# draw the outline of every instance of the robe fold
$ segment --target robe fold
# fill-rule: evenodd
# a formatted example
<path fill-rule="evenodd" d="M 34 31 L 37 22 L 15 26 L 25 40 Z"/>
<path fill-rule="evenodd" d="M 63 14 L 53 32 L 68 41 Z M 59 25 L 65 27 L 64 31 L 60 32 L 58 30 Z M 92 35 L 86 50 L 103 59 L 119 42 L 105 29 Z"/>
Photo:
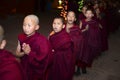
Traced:
<path fill-rule="evenodd" d="M 23 67 L 25 75 L 27 79 L 28 80 L 44 80 L 46 75 L 45 74 L 47 68 L 48 62 L 48 58 L 50 51 L 51 53 L 50 48 L 50 44 L 48 40 L 43 36 L 40 34 L 36 32 L 36 33 L 31 36 L 27 37 L 27 35 L 23 34 L 25 33 L 19 35 L 18 38 L 18 39 L 20 42 L 21 48 L 22 46 L 22 44 L 25 43 L 30 45 L 31 51 L 29 54 L 30 55 L 25 55 L 22 57 L 21 58 L 21 63 Z"/>
<path fill-rule="evenodd" d="M 24 77 L 21 65 L 19 63 L 16 59 L 12 54 L 11 52 L 4 50 L 0 50 L 0 80 L 24 80 Z"/>
<path fill-rule="evenodd" d="M 49 40 L 51 44 L 53 51 L 53 57 L 54 55 L 53 60 L 53 64 L 49 75 L 49 79 L 47 80 L 72 80 L 72 79 L 74 72 L 74 66 L 73 62 L 74 64 L 73 60 L 74 62 L 73 58 L 73 54 L 72 45 L 73 45 L 71 40 L 68 34 L 65 30 L 61 30 L 63 31 L 53 34 L 55 35 L 50 36 Z"/>
<path fill-rule="evenodd" d="M 102 47 L 101 45 L 102 49 L 103 52 L 108 50 L 108 35 L 109 31 L 108 33 L 108 27 L 106 19 L 104 18 L 98 19 L 100 18 L 96 18 L 96 19 L 101 25 L 102 26 L 101 33 Z"/>
<path fill-rule="evenodd" d="M 75 58 L 77 62 L 81 60 L 81 54 L 83 54 L 84 44 L 84 39 L 81 33 L 81 32 L 80 28 L 76 25 L 74 25 L 74 26 L 70 28 L 70 30 L 69 34 L 74 45 L 74 50 Z"/>
<path fill-rule="evenodd" d="M 99 27 L 99 23 L 97 21 L 93 20 L 89 21 L 85 21 L 85 20 L 86 19 L 82 20 L 82 29 L 86 29 L 85 28 L 87 24 L 88 26 L 89 27 L 87 31 L 83 32 L 82 35 L 84 36 L 85 42 L 85 46 L 84 50 L 85 48 L 84 52 L 81 57 L 83 61 L 87 64 L 89 65 L 87 66 L 91 66 L 93 61 L 97 56 L 98 58 L 98 54 L 99 56 L 101 52 L 101 31 Z"/>
<path fill-rule="evenodd" d="M 78 17 L 78 20 L 81 21 L 86 18 L 85 15 L 81 12 Z"/>

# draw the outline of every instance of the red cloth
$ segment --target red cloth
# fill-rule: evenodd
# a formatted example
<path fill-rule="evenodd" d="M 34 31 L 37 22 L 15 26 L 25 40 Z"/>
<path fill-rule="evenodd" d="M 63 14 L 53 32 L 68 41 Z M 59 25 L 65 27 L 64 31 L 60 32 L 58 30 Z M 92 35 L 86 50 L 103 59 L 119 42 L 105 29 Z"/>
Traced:
<path fill-rule="evenodd" d="M 107 50 L 108 50 L 108 35 L 109 31 L 108 33 L 108 27 L 106 19 L 104 18 L 98 19 L 100 18 L 95 18 L 101 25 L 102 26 L 101 33 L 102 45 L 102 50 L 103 52 Z"/>
<path fill-rule="evenodd" d="M 17 63 L 17 61 L 13 55 L 11 55 L 13 54 L 5 50 L 0 50 L 0 80 L 24 80 L 24 78 L 21 66 L 20 65 L 18 61 Z"/>
<path fill-rule="evenodd" d="M 102 27 L 101 32 L 102 36 L 101 34 L 102 40 L 102 51 L 104 51 L 108 50 L 108 32 L 107 28 L 108 30 L 107 26 L 106 21 L 102 19 L 102 20 L 99 21 L 103 28 Z"/>
<path fill-rule="evenodd" d="M 100 30 L 98 22 L 94 20 L 89 21 L 85 21 L 85 20 L 86 19 L 82 20 L 82 29 L 84 29 L 87 24 L 89 27 L 90 28 L 86 31 L 82 33 L 84 37 L 85 41 L 85 46 L 84 50 L 85 48 L 84 52 L 81 57 L 84 62 L 90 66 L 91 66 L 93 61 L 95 58 L 95 57 L 99 57 L 98 56 L 101 52 L 101 30 Z"/>
<path fill-rule="evenodd" d="M 84 14 L 81 12 L 78 17 L 79 22 L 80 21 L 86 18 Z"/>
<path fill-rule="evenodd" d="M 73 52 L 72 47 L 72 42 L 70 38 L 68 33 L 64 30 L 63 30 L 60 32 L 56 33 L 49 38 L 53 51 L 54 50 L 53 54 L 54 56 L 53 63 L 50 74 L 49 75 L 49 79 L 47 80 L 72 80 L 72 79 L 74 72 Z"/>
<path fill-rule="evenodd" d="M 83 65 L 82 59 L 82 57 L 81 59 L 83 52 L 84 54 L 84 48 L 85 44 L 84 41 L 85 43 L 83 36 L 82 36 L 80 28 L 76 25 L 75 24 L 68 30 L 70 30 L 69 34 L 74 45 L 73 44 L 74 48 L 73 46 L 74 52 L 74 56 L 75 64 L 80 67 L 83 67 L 84 63 Z"/>
<path fill-rule="evenodd" d="M 48 40 L 43 36 L 40 34 L 36 32 L 34 35 L 28 37 L 24 34 L 20 34 L 18 37 L 19 42 L 20 40 L 20 45 L 22 45 L 24 43 L 29 44 L 31 48 L 31 53 L 30 51 L 29 55 L 24 55 L 21 59 L 21 63 L 23 67 L 24 71 L 25 75 L 26 73 L 26 78 L 28 78 L 28 80 L 44 80 L 46 75 L 45 74 L 47 68 L 48 62 L 48 56 L 51 51 L 50 44 Z"/>

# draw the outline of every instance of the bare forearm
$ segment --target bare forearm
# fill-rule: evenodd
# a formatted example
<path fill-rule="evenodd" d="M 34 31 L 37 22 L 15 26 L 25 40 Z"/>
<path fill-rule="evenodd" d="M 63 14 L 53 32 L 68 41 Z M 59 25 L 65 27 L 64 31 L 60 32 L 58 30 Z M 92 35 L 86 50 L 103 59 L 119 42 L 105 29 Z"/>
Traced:
<path fill-rule="evenodd" d="M 17 50 L 15 55 L 16 57 L 20 57 L 24 56 L 24 52 L 19 52 Z"/>

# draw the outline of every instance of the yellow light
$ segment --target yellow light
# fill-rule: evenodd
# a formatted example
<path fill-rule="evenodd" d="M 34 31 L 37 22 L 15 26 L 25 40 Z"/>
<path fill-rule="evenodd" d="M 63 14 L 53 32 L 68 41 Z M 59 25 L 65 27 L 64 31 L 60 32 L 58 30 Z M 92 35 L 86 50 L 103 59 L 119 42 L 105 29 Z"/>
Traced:
<path fill-rule="evenodd" d="M 58 4 L 58 9 L 61 9 L 60 16 L 64 17 L 65 21 L 66 21 L 67 18 L 66 18 L 68 6 L 67 7 L 68 3 L 68 0 L 58 0 L 59 6 Z"/>
<path fill-rule="evenodd" d="M 59 9 L 62 9 L 63 8 L 62 4 L 63 2 L 64 1 L 60 0 L 58 2 L 59 5 L 58 6 Z"/>
<path fill-rule="evenodd" d="M 62 0 L 60 0 L 58 1 L 60 5 L 62 4 Z"/>

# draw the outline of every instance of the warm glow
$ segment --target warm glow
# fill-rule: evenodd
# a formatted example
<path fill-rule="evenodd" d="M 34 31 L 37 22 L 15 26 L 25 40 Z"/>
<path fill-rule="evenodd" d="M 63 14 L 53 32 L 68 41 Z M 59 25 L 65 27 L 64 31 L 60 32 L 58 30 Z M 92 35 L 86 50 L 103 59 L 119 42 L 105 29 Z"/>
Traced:
<path fill-rule="evenodd" d="M 61 10 L 60 16 L 63 16 L 66 21 L 67 10 L 68 8 L 68 0 L 61 0 L 57 1 L 59 2 L 59 7 L 62 7 L 58 9 L 62 9 Z M 62 1 L 62 2 L 61 3 L 61 1 Z"/>
<path fill-rule="evenodd" d="M 59 4 L 58 7 L 60 9 L 64 8 L 62 6 L 63 1 L 61 0 L 59 0 L 58 3 Z"/>

